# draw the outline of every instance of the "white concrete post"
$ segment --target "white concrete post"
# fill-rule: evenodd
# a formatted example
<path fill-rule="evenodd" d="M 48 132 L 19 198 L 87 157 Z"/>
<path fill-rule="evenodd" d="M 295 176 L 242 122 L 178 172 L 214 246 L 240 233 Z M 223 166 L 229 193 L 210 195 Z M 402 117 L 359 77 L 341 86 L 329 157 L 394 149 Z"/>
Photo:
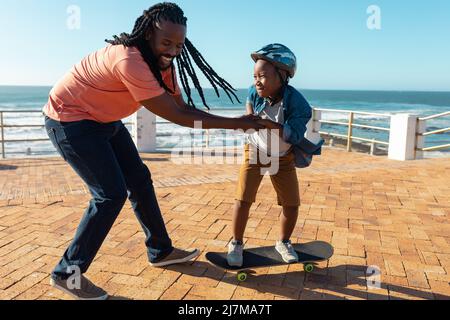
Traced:
<path fill-rule="evenodd" d="M 394 160 L 398 160 L 402 161 L 409 160 L 414 160 L 415 158 L 416 137 L 417 115 L 403 114 L 392 115 L 391 119 L 388 158 Z"/>
<path fill-rule="evenodd" d="M 140 110 L 136 112 L 133 116 L 133 127 L 132 125 L 133 138 L 139 152 L 147 153 L 156 152 L 156 116 L 145 108 L 141 108 Z"/>
<path fill-rule="evenodd" d="M 320 111 L 314 110 L 312 119 L 308 122 L 307 126 L 307 130 L 304 137 L 314 143 L 318 143 L 321 139 L 319 132 L 321 128 L 321 124 L 319 121 L 321 120 L 322 112 Z"/>

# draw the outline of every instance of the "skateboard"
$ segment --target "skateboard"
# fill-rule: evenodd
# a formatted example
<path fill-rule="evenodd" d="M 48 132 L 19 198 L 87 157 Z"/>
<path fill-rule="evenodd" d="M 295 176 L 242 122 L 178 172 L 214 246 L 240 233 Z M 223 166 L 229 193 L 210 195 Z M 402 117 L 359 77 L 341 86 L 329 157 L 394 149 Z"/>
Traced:
<path fill-rule="evenodd" d="M 278 266 L 287 264 L 282 259 L 280 254 L 276 250 L 274 246 L 270 247 L 261 247 L 244 250 L 243 255 L 243 265 L 240 267 L 233 267 L 228 265 L 227 260 L 227 253 L 221 252 L 208 252 L 206 255 L 206 259 L 215 266 L 228 271 L 237 272 L 237 278 L 241 283 L 247 279 L 247 270 L 265 267 Z M 328 260 L 334 255 L 334 249 L 329 243 L 321 241 L 312 242 L 301 244 L 293 244 L 294 249 L 298 253 L 299 259 L 298 263 L 304 264 L 304 271 L 308 273 L 313 272 L 315 263 Z"/>

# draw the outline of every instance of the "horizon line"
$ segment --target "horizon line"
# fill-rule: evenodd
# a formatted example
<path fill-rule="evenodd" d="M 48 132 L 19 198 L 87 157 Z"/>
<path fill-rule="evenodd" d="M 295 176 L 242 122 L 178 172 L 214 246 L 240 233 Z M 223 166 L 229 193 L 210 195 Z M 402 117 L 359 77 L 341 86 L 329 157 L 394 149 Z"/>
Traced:
<path fill-rule="evenodd" d="M 328 89 L 306 88 L 299 88 L 295 88 L 299 90 L 322 91 L 337 91 L 342 92 L 349 91 L 347 92 L 353 91 L 353 92 L 357 91 L 366 92 L 409 92 L 438 93 L 450 93 L 450 91 L 431 89 L 433 90 L 428 90 L 420 89 L 422 90 L 404 89 Z M 0 84 L 0 87 L 24 87 L 45 88 L 51 88 L 55 85 L 4 85 Z M 236 88 L 236 90 L 248 90 L 248 87 Z M 205 87 L 202 89 L 214 89 L 211 87 Z M 195 89 L 194 87 L 190 89 Z"/>

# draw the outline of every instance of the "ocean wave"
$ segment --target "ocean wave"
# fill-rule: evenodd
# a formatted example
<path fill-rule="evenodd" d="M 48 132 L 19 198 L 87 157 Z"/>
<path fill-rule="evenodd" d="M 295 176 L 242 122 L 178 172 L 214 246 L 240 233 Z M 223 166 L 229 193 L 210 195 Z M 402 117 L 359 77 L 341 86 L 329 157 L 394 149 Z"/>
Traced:
<path fill-rule="evenodd" d="M 349 91 L 345 92 L 301 90 L 308 98 L 311 105 L 327 109 L 337 109 L 355 111 L 371 112 L 376 115 L 355 114 L 354 123 L 359 124 L 366 124 L 387 128 L 391 125 L 388 117 L 378 116 L 376 114 L 393 114 L 402 113 L 417 114 L 423 117 L 450 111 L 450 94 L 427 93 L 375 92 L 367 92 Z M 47 99 L 50 88 L 10 88 L 0 87 L 0 111 L 41 110 Z M 157 138 L 158 148 L 168 147 L 181 143 L 190 144 L 193 138 L 196 143 L 204 143 L 199 139 L 204 139 L 198 131 L 173 124 L 164 124 L 157 127 L 158 136 Z M 217 98 L 212 90 L 206 89 L 205 94 L 211 108 L 211 114 L 232 117 L 239 117 L 245 113 L 245 107 L 242 103 L 238 104 L 231 104 L 226 97 Z M 43 117 L 40 112 L 32 113 L 23 112 L 21 113 L 4 113 L 4 122 L 8 125 L 21 125 L 25 124 L 38 125 L 43 125 Z M 51 154 L 56 152 L 50 142 L 36 142 L 32 143 L 7 143 L 7 152 L 25 154 L 30 147 L 32 153 L 47 152 Z M 41 128 L 6 128 L 5 133 L 7 139 L 47 138 L 45 130 Z M 211 135 L 211 144 L 218 143 L 229 144 L 239 140 L 243 136 L 231 130 L 223 130 L 217 129 L 209 131 Z M 354 128 L 355 135 L 383 140 L 388 140 L 388 133 L 370 129 Z M 432 131 L 444 128 L 450 127 L 450 116 L 427 121 L 427 131 Z M 449 132 L 437 135 L 427 136 L 425 140 L 427 146 L 449 143 L 447 138 L 450 134 Z M 344 122 L 348 122 L 348 114 L 332 112 L 322 112 L 323 120 Z M 346 127 L 333 125 L 321 124 L 325 131 L 346 133 Z M 244 102 L 247 90 L 238 90 L 238 97 Z M 202 106 L 199 98 L 194 93 L 194 99 L 198 108 Z M 129 117 L 123 122 L 131 122 L 133 117 Z M 166 120 L 156 118 L 160 122 Z"/>

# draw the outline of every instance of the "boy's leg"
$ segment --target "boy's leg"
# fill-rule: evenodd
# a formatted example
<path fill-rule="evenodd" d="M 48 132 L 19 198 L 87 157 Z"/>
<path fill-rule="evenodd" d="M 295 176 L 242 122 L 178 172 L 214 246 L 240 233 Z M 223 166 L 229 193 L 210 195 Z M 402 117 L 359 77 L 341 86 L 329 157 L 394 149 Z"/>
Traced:
<path fill-rule="evenodd" d="M 234 210 L 233 223 L 233 236 L 235 240 L 243 242 L 245 230 L 249 216 L 249 212 L 252 205 L 255 202 L 258 189 L 264 176 L 261 173 L 261 168 L 258 163 L 254 164 L 250 164 L 250 148 L 248 144 L 244 148 L 244 160 L 240 169 L 239 180 L 236 195 L 236 202 Z"/>
<path fill-rule="evenodd" d="M 290 240 L 294 230 L 297 223 L 299 212 L 299 207 L 297 206 L 283 206 L 283 213 L 281 219 L 281 238 L 280 240 L 285 242 Z"/>
<path fill-rule="evenodd" d="M 236 201 L 234 210 L 232 230 L 233 234 L 233 240 L 243 243 L 243 240 L 245 231 L 249 216 L 249 212 L 252 205 L 252 203 L 241 201 Z"/>
<path fill-rule="evenodd" d="M 111 144 L 125 179 L 128 191 L 128 196 L 134 210 L 136 216 L 143 229 L 146 236 L 146 244 L 148 252 L 149 261 L 152 263 L 158 263 L 174 251 L 171 240 L 167 232 L 166 228 L 158 203 L 149 169 L 143 162 L 131 137 L 125 126 L 122 123 L 120 129 L 111 141 Z M 188 252 L 184 258 L 184 253 L 177 253 L 177 259 L 188 258 L 189 254 L 195 256 L 194 252 Z"/>
<path fill-rule="evenodd" d="M 83 121 L 63 124 L 46 118 L 46 129 L 52 142 L 61 156 L 65 159 L 88 186 L 92 195 L 92 199 L 80 223 L 75 236 L 59 263 L 52 273 L 52 278 L 61 280 L 69 277 L 74 271 L 78 271 L 82 274 L 87 271 L 94 258 L 126 201 L 127 193 L 125 182 L 113 151 L 108 141 L 113 131 L 114 124 L 102 124 L 91 121 Z"/>
<path fill-rule="evenodd" d="M 296 172 L 293 153 L 291 153 L 286 156 L 279 159 L 280 167 L 278 173 L 275 175 L 271 176 L 272 183 L 277 193 L 278 199 L 278 204 L 283 207 L 283 213 L 281 217 L 281 240 L 286 241 L 290 240 L 296 225 L 298 219 L 300 202 L 299 188 L 299 184 Z"/>

